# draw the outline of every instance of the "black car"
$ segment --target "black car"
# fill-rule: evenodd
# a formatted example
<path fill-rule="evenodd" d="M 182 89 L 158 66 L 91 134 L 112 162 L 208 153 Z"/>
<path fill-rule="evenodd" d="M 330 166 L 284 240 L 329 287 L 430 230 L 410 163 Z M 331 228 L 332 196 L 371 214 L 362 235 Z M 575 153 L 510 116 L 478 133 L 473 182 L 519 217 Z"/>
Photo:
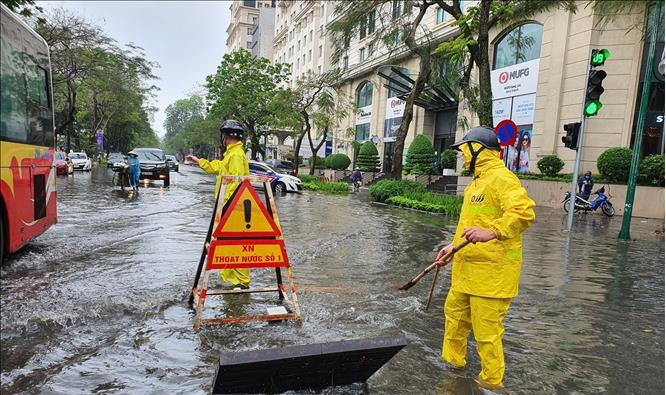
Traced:
<path fill-rule="evenodd" d="M 164 180 L 164 187 L 168 187 L 170 184 L 170 175 L 166 157 L 163 151 L 157 148 L 136 148 L 133 150 L 138 156 L 141 171 L 139 179 Z"/>
<path fill-rule="evenodd" d="M 174 155 L 166 155 L 166 158 L 169 169 L 178 172 L 179 170 L 179 163 Z"/>
<path fill-rule="evenodd" d="M 289 161 L 276 159 L 271 159 L 265 162 L 267 164 L 277 171 L 285 174 L 294 175 L 294 170 L 293 163 Z"/>
<path fill-rule="evenodd" d="M 114 164 L 118 162 L 122 162 L 126 159 L 124 155 L 121 153 L 110 153 L 107 158 L 107 167 L 112 168 Z"/>

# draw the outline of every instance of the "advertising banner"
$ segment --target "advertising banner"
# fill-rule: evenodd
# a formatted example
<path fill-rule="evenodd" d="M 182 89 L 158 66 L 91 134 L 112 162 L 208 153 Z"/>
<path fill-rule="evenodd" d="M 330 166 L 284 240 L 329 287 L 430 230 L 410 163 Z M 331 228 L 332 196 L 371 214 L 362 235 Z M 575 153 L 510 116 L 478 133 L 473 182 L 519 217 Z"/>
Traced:
<path fill-rule="evenodd" d="M 533 123 L 536 98 L 536 93 L 532 93 L 527 95 L 519 96 L 513 98 L 513 102 L 511 118 L 517 125 L 529 125 Z"/>
<path fill-rule="evenodd" d="M 511 119 L 511 112 L 512 98 L 507 98 L 505 99 L 493 100 L 493 127 L 497 127 L 500 122 L 504 120 Z"/>
<path fill-rule="evenodd" d="M 387 99 L 385 122 L 384 129 L 384 142 L 392 142 L 396 140 L 397 133 L 401 123 L 405 107 L 405 101 L 395 97 Z"/>
<path fill-rule="evenodd" d="M 356 117 L 356 121 L 355 125 L 367 124 L 371 122 L 372 111 L 372 107 L 371 105 L 359 108 Z"/>
<path fill-rule="evenodd" d="M 533 60 L 491 71 L 491 86 L 493 99 L 500 99 L 508 97 L 518 96 L 536 92 L 538 81 L 539 67 L 540 59 Z"/>

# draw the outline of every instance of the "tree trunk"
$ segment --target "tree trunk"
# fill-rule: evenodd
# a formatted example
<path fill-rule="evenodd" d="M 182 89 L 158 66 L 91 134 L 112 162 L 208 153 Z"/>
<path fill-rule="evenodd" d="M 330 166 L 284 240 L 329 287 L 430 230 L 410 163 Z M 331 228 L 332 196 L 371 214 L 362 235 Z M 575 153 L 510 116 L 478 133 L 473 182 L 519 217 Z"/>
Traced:
<path fill-rule="evenodd" d="M 302 143 L 302 141 L 304 137 L 306 132 L 304 130 L 299 136 L 296 141 L 296 143 L 294 155 L 294 163 L 293 161 L 296 177 L 298 174 L 299 166 L 300 162 L 299 153 Z"/>
<path fill-rule="evenodd" d="M 491 0 L 482 0 L 479 9 L 479 34 L 477 40 L 478 49 L 476 61 L 479 72 L 479 103 L 477 111 L 480 125 L 484 125 L 492 128 L 493 124 L 492 113 L 492 92 L 490 78 L 489 49 L 488 21 L 490 16 L 490 12 Z"/>
<path fill-rule="evenodd" d="M 402 159 L 405 143 L 406 136 L 414 114 L 414 102 L 424 89 L 427 81 L 429 80 L 432 69 L 429 52 L 427 54 L 423 53 L 420 54 L 420 62 L 419 73 L 412 89 L 407 98 L 401 124 L 396 139 L 396 143 L 393 155 L 393 160 L 392 179 L 401 180 L 403 166 Z M 428 51 L 427 47 L 424 51 Z"/>
<path fill-rule="evenodd" d="M 310 170 L 309 174 L 314 175 L 316 163 L 317 154 L 322 145 L 325 143 L 327 135 L 327 130 L 325 130 L 322 139 L 316 147 L 313 145 L 311 135 L 311 131 L 308 131 L 308 139 L 310 146 L 313 160 L 310 163 Z"/>

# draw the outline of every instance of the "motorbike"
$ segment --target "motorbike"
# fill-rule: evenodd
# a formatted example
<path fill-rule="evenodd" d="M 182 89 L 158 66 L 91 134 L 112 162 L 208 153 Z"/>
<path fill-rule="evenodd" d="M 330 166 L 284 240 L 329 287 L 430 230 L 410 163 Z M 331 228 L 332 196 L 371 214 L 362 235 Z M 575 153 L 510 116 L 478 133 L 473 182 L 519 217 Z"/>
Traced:
<path fill-rule="evenodd" d="M 355 193 L 359 192 L 361 184 L 361 181 L 356 181 L 352 183 L 352 189 L 354 193 Z"/>
<path fill-rule="evenodd" d="M 605 216 L 609 217 L 613 217 L 615 213 L 615 210 L 607 195 L 605 193 L 605 187 L 602 187 L 591 194 L 597 196 L 593 201 L 589 201 L 577 194 L 576 196 L 574 208 L 574 213 L 577 213 L 581 211 L 585 212 L 592 211 L 596 211 L 599 207 Z M 564 200 L 562 201 L 565 212 L 569 211 L 571 204 L 571 198 L 570 200 L 571 192 L 566 192 Z"/>

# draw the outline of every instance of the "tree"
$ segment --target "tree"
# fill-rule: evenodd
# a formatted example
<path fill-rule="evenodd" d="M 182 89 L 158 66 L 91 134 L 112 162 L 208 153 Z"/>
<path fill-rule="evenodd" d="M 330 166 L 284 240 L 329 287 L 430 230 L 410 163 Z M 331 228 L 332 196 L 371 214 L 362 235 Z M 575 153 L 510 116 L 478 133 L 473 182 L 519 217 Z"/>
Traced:
<path fill-rule="evenodd" d="M 215 74 L 206 77 L 208 93 L 207 102 L 211 114 L 220 119 L 234 118 L 241 123 L 245 129 L 250 143 L 252 158 L 259 152 L 264 153 L 259 142 L 263 132 L 261 127 L 269 124 L 269 120 L 273 117 L 269 110 L 271 101 L 276 97 L 280 97 L 281 86 L 288 81 L 288 66 L 280 63 L 273 64 L 266 58 L 253 58 L 247 50 L 241 50 L 225 55 Z"/>
<path fill-rule="evenodd" d="M 166 107 L 165 113 L 166 117 L 164 123 L 165 130 L 164 145 L 165 149 L 170 152 L 179 152 L 184 155 L 183 149 L 188 148 L 183 133 L 190 123 L 203 121 L 206 116 L 206 111 L 203 97 L 196 94 L 183 99 L 180 99 Z M 219 130 L 215 135 L 219 135 Z"/>
<path fill-rule="evenodd" d="M 436 155 L 433 145 L 427 137 L 423 135 L 417 135 L 409 146 L 404 169 L 405 169 L 406 174 L 413 174 L 418 175 L 431 173 L 433 168 L 433 163 Z"/>
<path fill-rule="evenodd" d="M 389 0 L 368 0 L 364 1 L 342 1 L 336 6 L 335 13 L 341 16 L 328 27 L 334 46 L 332 61 L 337 63 L 346 49 L 352 36 L 366 30 L 371 20 L 376 29 L 374 37 L 381 37 L 384 44 L 392 51 L 406 51 L 408 56 L 416 56 L 420 60 L 418 73 L 407 97 L 402 120 L 396 137 L 392 174 L 395 179 L 402 178 L 402 154 L 408 129 L 413 118 L 413 106 L 433 76 L 433 72 L 443 60 L 461 66 L 461 76 L 458 80 L 462 95 L 479 117 L 481 124 L 492 125 L 492 95 L 490 87 L 489 46 L 488 32 L 492 27 L 523 19 L 552 7 L 564 7 L 574 12 L 576 6 L 574 0 L 483 0 L 462 12 L 460 0 L 407 0 L 400 2 Z M 453 40 L 442 42 L 434 40 L 430 31 L 422 23 L 428 8 L 436 5 L 455 18 L 459 33 Z M 479 81 L 478 85 L 471 79 L 472 69 L 477 66 Z M 379 39 L 375 38 L 370 42 L 374 43 Z M 439 54 L 434 53 L 437 48 Z"/>
<path fill-rule="evenodd" d="M 357 162 L 358 166 L 361 171 L 365 171 L 374 172 L 378 171 L 379 159 L 378 151 L 374 144 L 370 141 L 367 141 L 360 146 Z"/>
<path fill-rule="evenodd" d="M 45 18 L 32 21 L 36 30 L 48 43 L 51 56 L 55 122 L 56 134 L 66 134 L 66 151 L 71 150 L 71 137 L 75 138 L 80 150 L 82 145 L 89 146 L 93 141 L 96 131 L 108 127 L 115 116 L 120 117 L 114 124 L 119 125 L 121 118 L 132 119 L 135 124 L 141 123 L 142 113 L 147 117 L 153 109 L 148 107 L 147 102 L 157 87 L 148 83 L 155 78 L 151 70 L 159 65 L 146 59 L 143 49 L 133 44 L 128 44 L 123 48 L 119 47 L 116 41 L 108 36 L 97 26 L 83 18 L 63 9 L 55 9 L 45 14 Z M 155 135 L 151 128 L 145 129 L 143 124 L 138 130 L 144 131 L 149 139 Z M 123 145 L 132 143 L 133 132 Z M 125 139 L 119 138 L 116 143 L 120 144 Z"/>
<path fill-rule="evenodd" d="M 35 5 L 35 0 L 1 0 L 0 2 L 9 8 L 10 10 L 28 18 L 32 17 L 36 17 L 40 20 L 44 19 L 39 15 L 43 12 L 43 8 Z"/>

